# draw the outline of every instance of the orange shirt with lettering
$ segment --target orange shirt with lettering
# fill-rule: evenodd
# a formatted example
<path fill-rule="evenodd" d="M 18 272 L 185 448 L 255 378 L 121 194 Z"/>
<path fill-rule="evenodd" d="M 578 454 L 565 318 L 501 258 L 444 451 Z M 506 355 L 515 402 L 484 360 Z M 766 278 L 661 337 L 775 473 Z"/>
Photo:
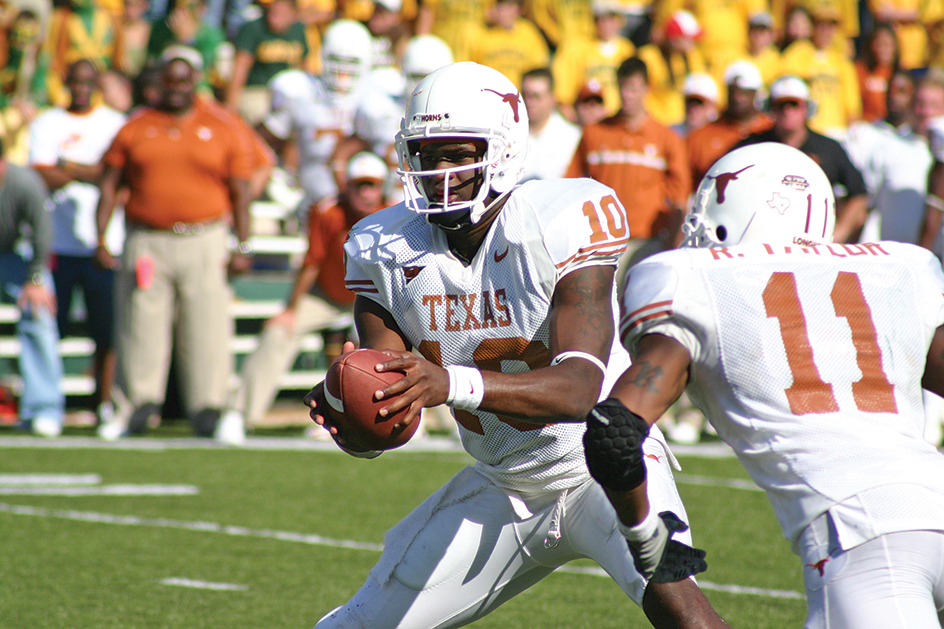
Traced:
<path fill-rule="evenodd" d="M 670 226 L 670 211 L 674 208 L 685 208 L 691 191 L 691 179 L 685 147 L 681 138 L 672 130 L 649 117 L 636 129 L 631 129 L 617 116 L 586 127 L 566 175 L 570 177 L 589 177 L 613 188 L 627 212 L 627 221 L 632 238 L 651 238 Z"/>
<path fill-rule="evenodd" d="M 246 135 L 231 119 L 232 115 L 216 106 L 203 103 L 198 98 L 190 112 L 179 118 L 157 109 L 144 109 L 134 115 L 119 132 L 103 158 L 104 165 L 121 169 L 124 183 L 129 186 L 129 197 L 125 207 L 126 220 L 159 229 L 171 229 L 175 223 L 200 223 L 223 218 L 232 210 L 228 183 L 230 179 L 248 179 L 251 173 L 251 151 Z"/>

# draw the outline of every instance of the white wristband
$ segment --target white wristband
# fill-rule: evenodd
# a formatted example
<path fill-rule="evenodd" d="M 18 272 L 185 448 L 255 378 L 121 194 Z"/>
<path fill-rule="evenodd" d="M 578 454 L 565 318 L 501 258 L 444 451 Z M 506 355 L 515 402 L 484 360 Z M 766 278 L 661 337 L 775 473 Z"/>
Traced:
<path fill-rule="evenodd" d="M 640 522 L 633 526 L 627 526 L 618 520 L 619 529 L 622 534 L 627 540 L 637 542 L 645 541 L 651 538 L 656 533 L 659 517 L 651 507 L 646 517 Z"/>
<path fill-rule="evenodd" d="M 555 366 L 570 358 L 581 358 L 590 362 L 597 366 L 602 371 L 605 377 L 607 372 L 606 365 L 597 357 L 585 352 L 579 351 L 566 351 L 559 354 L 551 361 L 550 365 Z"/>
<path fill-rule="evenodd" d="M 939 211 L 944 212 L 944 199 L 938 196 L 930 193 L 926 195 L 925 200 L 926 205 L 931 207 Z"/>
<path fill-rule="evenodd" d="M 449 375 L 449 393 L 445 404 L 457 409 L 470 411 L 478 408 L 482 401 L 484 394 L 484 382 L 481 372 L 477 369 L 471 367 L 455 365 L 445 367 Z"/>

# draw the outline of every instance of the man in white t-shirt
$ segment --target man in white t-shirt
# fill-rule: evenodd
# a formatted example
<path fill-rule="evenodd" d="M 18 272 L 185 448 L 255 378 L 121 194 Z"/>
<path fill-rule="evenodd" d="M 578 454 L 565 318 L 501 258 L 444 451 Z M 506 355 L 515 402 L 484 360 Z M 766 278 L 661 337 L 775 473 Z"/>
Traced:
<path fill-rule="evenodd" d="M 655 506 L 650 508 L 640 442 L 654 422 L 685 389 L 769 498 L 783 532 L 802 562 L 808 605 L 807 629 L 940 629 L 939 610 L 944 609 L 944 456 L 924 440 L 923 387 L 944 394 L 944 274 L 937 259 L 916 245 L 884 241 L 867 244 L 832 244 L 835 200 L 825 172 L 803 152 L 779 143 L 762 143 L 735 150 L 717 161 L 700 183 L 682 248 L 652 256 L 629 271 L 619 336 L 632 357 L 632 366 L 616 381 L 609 398 L 590 411 L 585 447 L 590 471 L 603 484 L 620 517 L 623 530 L 644 573 L 658 569 L 670 534 Z"/>
<path fill-rule="evenodd" d="M 115 361 L 113 342 L 113 293 L 114 271 L 96 265 L 93 256 L 98 244 L 95 213 L 99 198 L 98 180 L 101 173 L 100 159 L 125 121 L 125 115 L 104 105 L 93 105 L 99 78 L 98 71 L 89 60 L 78 60 L 68 68 L 64 81 L 71 97 L 69 107 L 46 110 L 32 122 L 29 161 L 44 180 L 50 190 L 53 222 L 53 239 L 51 251 L 55 258 L 52 268 L 58 303 L 57 319 L 61 337 L 69 335 L 71 303 L 76 289 L 81 288 L 85 302 L 87 332 L 95 343 L 94 363 L 95 401 L 101 427 L 108 425 L 111 414 L 111 391 Z M 120 252 L 124 239 L 124 220 L 119 211 L 110 220 L 106 237 L 107 245 L 112 252 Z"/>
<path fill-rule="evenodd" d="M 553 75 L 549 69 L 540 68 L 526 72 L 522 77 L 521 94 L 528 111 L 529 119 L 529 160 L 526 165 L 523 181 L 534 179 L 549 179 L 562 178 L 571 161 L 581 135 L 580 127 L 566 120 L 557 109 L 553 88 Z"/>

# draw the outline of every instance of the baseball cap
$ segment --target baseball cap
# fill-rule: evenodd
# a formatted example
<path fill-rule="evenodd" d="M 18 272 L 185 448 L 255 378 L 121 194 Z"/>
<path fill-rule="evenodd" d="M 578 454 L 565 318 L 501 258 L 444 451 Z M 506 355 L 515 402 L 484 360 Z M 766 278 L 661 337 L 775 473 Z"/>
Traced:
<path fill-rule="evenodd" d="M 165 49 L 161 56 L 161 61 L 165 64 L 178 59 L 185 61 L 195 70 L 201 72 L 203 71 L 203 59 L 199 51 L 191 47 L 182 45 L 172 45 Z"/>
<path fill-rule="evenodd" d="M 763 11 L 765 12 L 754 13 L 749 19 L 749 28 L 763 28 L 772 29 L 774 25 L 773 17 L 769 12 Z"/>
<path fill-rule="evenodd" d="M 378 181 L 382 182 L 386 180 L 388 172 L 387 166 L 382 159 L 373 153 L 365 151 L 356 154 L 349 161 L 347 167 L 347 176 L 349 182 L 353 182 L 367 180 Z"/>
<path fill-rule="evenodd" d="M 771 86 L 770 97 L 771 102 L 775 102 L 785 100 L 791 100 L 801 102 L 808 102 L 810 99 L 810 92 L 805 82 L 798 77 L 789 75 L 780 78 Z"/>
<path fill-rule="evenodd" d="M 625 9 L 619 0 L 593 0 L 591 6 L 593 15 L 596 16 L 616 14 L 625 14 Z"/>
<path fill-rule="evenodd" d="M 682 10 L 674 12 L 666 24 L 665 29 L 665 37 L 670 38 L 689 37 L 695 39 L 701 37 L 702 33 L 701 27 L 693 14 L 688 11 Z"/>
<path fill-rule="evenodd" d="M 582 86 L 575 100 L 576 103 L 580 103 L 592 99 L 599 99 L 602 103 L 604 99 L 602 85 L 597 79 L 590 79 Z"/>
<path fill-rule="evenodd" d="M 710 75 L 703 73 L 692 73 L 687 76 L 682 87 L 682 92 L 684 97 L 698 97 L 716 104 L 719 100 L 719 91 L 716 82 Z"/>
<path fill-rule="evenodd" d="M 375 5 L 379 5 L 388 11 L 392 13 L 399 13 L 402 7 L 402 0 L 374 0 Z"/>
<path fill-rule="evenodd" d="M 724 83 L 728 86 L 733 86 L 747 90 L 760 90 L 763 86 L 763 80 L 759 70 L 752 62 L 745 60 L 738 60 L 729 65 L 724 72 Z"/>

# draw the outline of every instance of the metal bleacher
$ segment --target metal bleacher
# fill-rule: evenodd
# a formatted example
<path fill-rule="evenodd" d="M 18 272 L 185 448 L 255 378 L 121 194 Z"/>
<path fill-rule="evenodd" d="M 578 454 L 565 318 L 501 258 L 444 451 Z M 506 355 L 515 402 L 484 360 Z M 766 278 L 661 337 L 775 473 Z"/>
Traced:
<path fill-rule="evenodd" d="M 258 343 L 258 333 L 267 319 L 281 311 L 293 281 L 293 270 L 297 268 L 307 248 L 307 239 L 301 234 L 285 234 L 283 227 L 288 211 L 284 205 L 265 201 L 252 203 L 253 236 L 250 240 L 257 257 L 253 272 L 232 281 L 233 297 L 231 309 L 236 331 L 230 343 L 236 366 L 232 385 L 237 386 L 239 369 L 243 359 L 255 349 Z M 58 343 L 64 366 L 63 388 L 67 398 L 67 408 L 81 403 L 81 398 L 94 393 L 94 383 L 91 373 L 91 361 L 94 349 L 92 340 L 83 336 L 68 336 Z M 321 353 L 323 342 L 319 333 L 305 335 L 295 367 L 280 378 L 279 385 L 282 391 L 305 391 L 323 378 L 325 367 Z M 21 345 L 15 335 L 15 324 L 19 315 L 16 306 L 0 304 L 0 385 L 8 386 L 17 394 L 21 389 L 16 360 Z"/>

